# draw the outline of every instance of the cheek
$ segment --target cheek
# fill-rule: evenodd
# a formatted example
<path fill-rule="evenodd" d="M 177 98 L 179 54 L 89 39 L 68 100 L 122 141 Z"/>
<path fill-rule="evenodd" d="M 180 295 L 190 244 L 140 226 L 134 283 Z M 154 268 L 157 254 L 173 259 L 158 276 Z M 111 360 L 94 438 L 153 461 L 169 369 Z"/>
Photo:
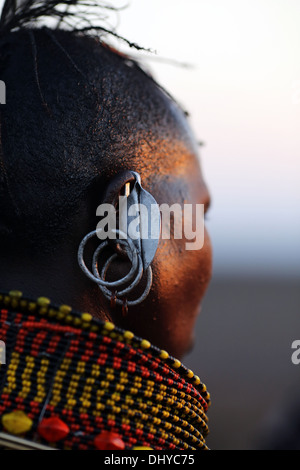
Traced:
<path fill-rule="evenodd" d="M 180 240 L 171 241 L 172 245 L 171 248 L 165 244 L 161 248 L 160 259 L 164 260 L 161 264 L 159 269 L 161 297 L 172 302 L 176 301 L 177 305 L 177 311 L 179 305 L 184 305 L 190 307 L 193 311 L 198 308 L 204 295 L 210 281 L 212 273 L 212 249 L 210 239 L 206 231 L 204 245 L 201 250 L 193 251 L 186 251 L 185 242 Z"/>
<path fill-rule="evenodd" d="M 211 278 L 212 268 L 212 253 L 210 240 L 207 234 L 206 235 L 204 247 L 198 251 L 186 251 L 185 246 L 180 240 L 164 242 L 161 247 L 159 255 L 159 261 L 155 270 L 158 275 L 159 283 L 156 283 L 157 302 L 158 308 L 157 313 L 160 320 L 160 326 L 166 348 L 177 357 L 181 357 L 188 351 L 192 344 L 195 324 L 197 318 L 200 311 L 201 303 Z"/>

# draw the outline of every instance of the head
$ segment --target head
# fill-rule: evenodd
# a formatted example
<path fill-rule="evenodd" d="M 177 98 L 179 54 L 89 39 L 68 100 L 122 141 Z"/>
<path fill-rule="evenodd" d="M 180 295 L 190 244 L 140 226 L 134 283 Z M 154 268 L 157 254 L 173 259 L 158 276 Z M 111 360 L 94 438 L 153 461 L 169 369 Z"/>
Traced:
<path fill-rule="evenodd" d="M 102 295 L 97 286 L 85 277 L 77 264 L 77 249 L 83 237 L 95 229 L 97 224 L 96 209 L 104 201 L 107 190 L 117 174 L 127 171 L 135 171 L 141 175 L 143 187 L 154 196 L 158 204 L 188 203 L 209 205 L 209 194 L 201 171 L 196 141 L 190 129 L 185 112 L 136 63 L 112 50 L 96 39 L 72 32 L 44 29 L 24 29 L 7 35 L 1 39 L 0 78 L 5 82 L 7 91 L 6 105 L 1 105 L 0 200 L 0 290 L 18 289 L 31 296 L 48 296 L 56 303 L 68 303 L 76 309 L 90 312 L 96 317 L 108 319 L 180 357 L 189 350 L 193 340 L 193 330 L 211 275 L 211 246 L 207 233 L 203 249 L 189 252 L 185 248 L 186 240 L 160 240 L 153 264 L 153 284 L 150 294 L 142 304 L 129 310 L 128 316 L 124 318 L 120 309 L 112 309 L 110 304 Z M 125 264 L 116 262 L 113 267 L 116 272 L 123 272 Z"/>

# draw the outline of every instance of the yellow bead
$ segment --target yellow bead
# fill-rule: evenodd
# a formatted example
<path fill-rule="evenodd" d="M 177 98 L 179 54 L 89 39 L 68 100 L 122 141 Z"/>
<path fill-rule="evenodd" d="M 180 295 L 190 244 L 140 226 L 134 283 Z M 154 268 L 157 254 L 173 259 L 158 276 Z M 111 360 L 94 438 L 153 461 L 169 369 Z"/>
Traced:
<path fill-rule="evenodd" d="M 135 448 L 134 446 L 132 450 L 149 450 L 147 451 L 153 450 L 152 448 L 148 447 L 140 446 L 136 446 Z"/>
<path fill-rule="evenodd" d="M 115 329 L 115 325 L 114 324 L 110 322 L 106 322 L 104 326 L 107 331 L 113 331 Z"/>
<path fill-rule="evenodd" d="M 181 362 L 179 360 L 175 360 L 173 364 L 173 366 L 176 370 L 177 369 L 181 367 Z"/>
<path fill-rule="evenodd" d="M 50 299 L 49 299 L 45 297 L 41 297 L 37 299 L 37 303 L 40 307 L 44 307 L 45 308 L 49 306 L 51 302 Z"/>
<path fill-rule="evenodd" d="M 91 322 L 93 318 L 91 314 L 87 313 L 83 313 L 81 317 L 84 322 Z"/>
<path fill-rule="evenodd" d="M 166 351 L 162 350 L 160 354 L 160 358 L 164 360 L 168 359 L 169 357 L 169 355 Z"/>
<path fill-rule="evenodd" d="M 149 349 L 151 347 L 151 343 L 149 341 L 145 340 L 144 339 L 141 343 L 141 348 L 144 349 Z"/>
<path fill-rule="evenodd" d="M 7 432 L 16 435 L 21 435 L 26 433 L 32 428 L 33 422 L 23 411 L 15 411 L 11 413 L 2 416 L 2 422 L 3 426 Z"/>
<path fill-rule="evenodd" d="M 187 377 L 189 378 L 193 378 L 194 376 L 194 375 L 193 371 L 189 370 L 187 372 Z"/>
<path fill-rule="evenodd" d="M 124 338 L 130 341 L 131 340 L 134 338 L 134 334 L 132 332 L 128 331 L 127 330 L 124 334 Z"/>
<path fill-rule="evenodd" d="M 200 385 L 201 381 L 199 377 L 197 376 L 195 376 L 194 379 L 194 381 L 196 385 Z"/>
<path fill-rule="evenodd" d="M 34 311 L 36 308 L 36 304 L 34 302 L 30 302 L 28 306 L 29 311 Z"/>
<path fill-rule="evenodd" d="M 70 306 L 66 305 L 61 305 L 59 309 L 59 312 L 64 315 L 67 315 L 71 313 L 72 312 L 72 308 Z"/>
<path fill-rule="evenodd" d="M 19 299 L 22 298 L 23 294 L 21 291 L 15 290 L 13 290 L 9 292 L 9 296 L 15 298 L 15 299 Z"/>

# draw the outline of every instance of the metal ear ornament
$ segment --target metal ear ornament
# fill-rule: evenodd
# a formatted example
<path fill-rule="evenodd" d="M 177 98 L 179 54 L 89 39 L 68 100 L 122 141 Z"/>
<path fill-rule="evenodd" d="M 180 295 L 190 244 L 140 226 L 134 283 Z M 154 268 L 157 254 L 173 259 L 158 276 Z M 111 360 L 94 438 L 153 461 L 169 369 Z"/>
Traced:
<path fill-rule="evenodd" d="M 151 289 L 153 278 L 151 264 L 155 256 L 158 246 L 161 228 L 161 222 L 159 206 L 151 194 L 144 190 L 141 184 L 141 179 L 139 174 L 131 171 L 131 178 L 124 186 L 124 195 L 119 194 L 119 200 L 113 206 L 109 216 L 98 224 L 97 229 L 85 236 L 80 244 L 78 252 L 78 262 L 81 269 L 91 280 L 97 284 L 105 297 L 111 301 L 111 306 L 119 305 L 123 306 L 123 314 L 128 313 L 128 307 L 138 305 L 146 299 Z M 117 258 L 125 258 L 131 262 L 131 269 L 123 278 L 110 282 L 106 280 L 111 265 Z M 84 258 L 84 254 L 87 242 L 97 236 L 101 241 L 93 256 L 91 270 L 87 266 Z M 143 293 L 136 299 L 128 298 L 138 287 L 145 272 L 146 282 Z M 108 257 L 105 262 L 100 265 L 99 260 L 104 258 L 104 252 L 110 248 L 115 252 Z M 114 215 L 119 215 L 114 220 Z M 108 230 L 103 229 L 108 225 Z"/>

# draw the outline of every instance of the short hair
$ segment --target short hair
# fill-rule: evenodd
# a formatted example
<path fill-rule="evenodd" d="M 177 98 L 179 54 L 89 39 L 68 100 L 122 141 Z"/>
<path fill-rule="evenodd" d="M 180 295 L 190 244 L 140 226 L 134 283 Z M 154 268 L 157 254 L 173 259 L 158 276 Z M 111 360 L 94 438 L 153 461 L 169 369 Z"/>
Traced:
<path fill-rule="evenodd" d="M 95 29 L 93 25 L 83 28 L 63 29 L 64 20 L 77 15 L 58 10 L 57 5 L 63 3 L 70 6 L 82 3 L 78 1 L 53 2 L 48 0 L 44 2 L 19 2 L 19 8 L 13 10 L 13 1 L 6 1 L 0 23 L 0 77 L 6 84 L 6 104 L 0 107 L 1 142 L 0 155 L 0 238 L 14 244 L 14 238 L 36 248 L 48 244 L 60 244 L 70 231 L 74 214 L 80 210 L 80 201 L 97 186 L 98 190 L 119 168 L 132 169 L 132 155 L 126 151 L 126 141 L 138 147 L 142 140 L 150 138 L 150 129 L 159 133 L 173 123 L 173 112 L 166 104 L 170 97 L 137 62 L 111 48 L 95 33 L 99 31 L 110 33 L 104 28 Z M 59 28 L 38 27 L 35 23 L 44 14 L 60 19 Z M 127 41 L 133 47 L 140 47 Z"/>

